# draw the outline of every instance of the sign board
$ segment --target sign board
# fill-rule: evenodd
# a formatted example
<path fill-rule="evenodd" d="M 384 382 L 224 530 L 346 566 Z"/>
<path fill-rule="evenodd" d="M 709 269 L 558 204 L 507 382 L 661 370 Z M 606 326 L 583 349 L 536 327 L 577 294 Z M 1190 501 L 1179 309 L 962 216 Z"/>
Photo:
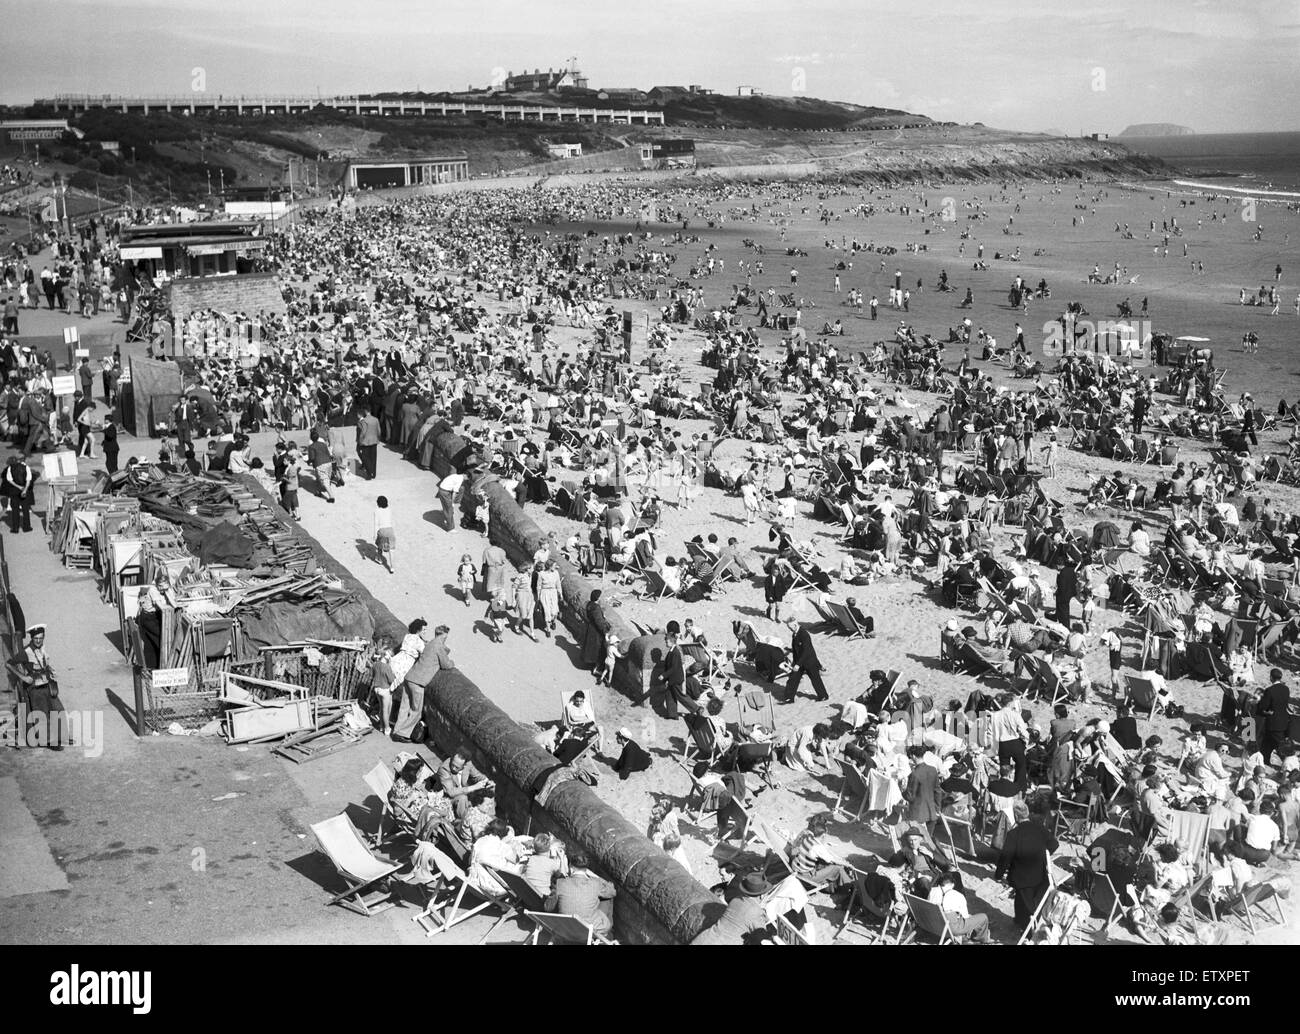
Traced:
<path fill-rule="evenodd" d="M 81 348 L 79 347 L 74 349 L 73 355 L 75 359 L 90 358 L 90 350 L 87 348 Z"/>
<path fill-rule="evenodd" d="M 63 328 L 64 344 L 73 344 L 79 340 L 79 332 L 77 326 L 71 326 Z"/>
<path fill-rule="evenodd" d="M 53 394 L 57 397 L 74 395 L 76 389 L 76 376 L 70 374 L 56 376 L 51 379 Z"/>
<path fill-rule="evenodd" d="M 63 479 L 76 479 L 78 475 L 78 467 L 75 453 L 70 450 L 42 455 L 43 467 L 43 474 L 47 482 Z"/>
<path fill-rule="evenodd" d="M 180 668 L 158 669 L 151 672 L 151 684 L 153 688 L 175 688 L 189 685 L 189 672 L 188 667 L 178 667 Z"/>
<path fill-rule="evenodd" d="M 121 247 L 119 253 L 119 257 L 124 260 L 157 259 L 161 259 L 163 256 L 161 247 Z"/>
<path fill-rule="evenodd" d="M 8 136 L 11 141 L 40 140 L 59 140 L 67 130 L 58 128 L 40 128 L 38 129 L 8 129 Z"/>
<path fill-rule="evenodd" d="M 118 381 L 119 384 L 126 383 L 130 383 L 132 379 L 130 365 L 126 364 L 120 368 L 119 372 Z"/>

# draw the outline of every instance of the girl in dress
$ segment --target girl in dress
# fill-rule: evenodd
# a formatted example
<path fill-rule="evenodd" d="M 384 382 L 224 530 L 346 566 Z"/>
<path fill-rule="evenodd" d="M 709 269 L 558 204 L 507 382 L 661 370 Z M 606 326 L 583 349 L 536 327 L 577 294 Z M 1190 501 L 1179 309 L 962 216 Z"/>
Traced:
<path fill-rule="evenodd" d="M 378 553 L 379 562 L 383 564 L 390 573 L 394 573 L 392 554 L 396 544 L 395 533 L 392 521 L 392 513 L 386 496 L 379 496 L 377 500 L 374 521 L 375 546 Z"/>
<path fill-rule="evenodd" d="M 457 584 L 461 592 L 465 607 L 469 608 L 476 577 L 476 568 L 469 553 L 462 555 L 457 571 Z"/>

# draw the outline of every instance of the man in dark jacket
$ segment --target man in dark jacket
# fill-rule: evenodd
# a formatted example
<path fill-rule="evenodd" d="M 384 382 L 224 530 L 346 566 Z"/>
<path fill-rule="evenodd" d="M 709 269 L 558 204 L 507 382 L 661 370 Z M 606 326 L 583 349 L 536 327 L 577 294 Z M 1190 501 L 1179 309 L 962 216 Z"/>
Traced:
<path fill-rule="evenodd" d="M 1006 880 L 1014 891 L 1014 921 L 1022 929 L 1027 927 L 1034 911 L 1050 885 L 1049 871 L 1050 853 L 1058 848 L 1058 840 L 1044 827 L 1042 814 L 1030 816 L 1028 807 L 1017 801 L 1012 810 L 1017 823 L 1006 835 L 995 873 L 995 880 Z"/>
<path fill-rule="evenodd" d="M 1265 764 L 1269 764 L 1272 754 L 1282 746 L 1286 739 L 1290 720 L 1289 708 L 1290 698 L 1289 688 L 1283 681 L 1283 672 L 1275 667 L 1270 672 L 1271 684 L 1262 691 L 1256 707 L 1256 720 L 1260 723 L 1257 734 L 1259 751 Z"/>
<path fill-rule="evenodd" d="M 621 727 L 616 734 L 616 744 L 621 748 L 621 752 L 613 767 L 621 780 L 627 780 L 631 774 L 648 770 L 652 764 L 652 757 L 633 739 L 629 730 Z"/>
<path fill-rule="evenodd" d="M 785 698 L 780 702 L 788 703 L 794 701 L 800 683 L 805 675 L 811 681 L 817 700 L 822 701 L 830 699 L 821 676 L 822 667 L 815 650 L 810 633 L 806 629 L 801 627 L 797 619 L 790 617 L 786 622 L 793 635 L 791 650 L 793 671 L 787 682 Z"/>

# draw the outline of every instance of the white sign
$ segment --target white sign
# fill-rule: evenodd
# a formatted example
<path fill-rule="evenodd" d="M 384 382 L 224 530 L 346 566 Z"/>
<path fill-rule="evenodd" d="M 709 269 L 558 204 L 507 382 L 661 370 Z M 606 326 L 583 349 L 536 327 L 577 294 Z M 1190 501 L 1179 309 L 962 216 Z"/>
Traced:
<path fill-rule="evenodd" d="M 119 257 L 123 260 L 156 259 L 161 259 L 163 256 L 161 247 L 121 247 L 119 253 Z"/>
<path fill-rule="evenodd" d="M 86 348 L 78 348 L 74 350 L 74 357 L 78 359 L 90 357 L 90 350 Z"/>
<path fill-rule="evenodd" d="M 189 685 L 189 671 L 187 666 L 178 668 L 158 669 L 151 672 L 151 684 L 153 688 L 171 688 Z"/>
<path fill-rule="evenodd" d="M 63 333 L 65 344 L 75 344 L 79 339 L 79 332 L 76 326 L 64 327 Z"/>
<path fill-rule="evenodd" d="M 76 388 L 76 378 L 73 374 L 56 376 L 51 379 L 53 394 L 57 397 L 74 395 Z"/>
<path fill-rule="evenodd" d="M 121 368 L 118 379 L 119 383 L 131 383 L 131 368 L 128 364 Z"/>
<path fill-rule="evenodd" d="M 78 475 L 78 467 L 75 453 L 69 450 L 42 456 L 43 464 L 43 472 L 47 481 L 67 479 L 76 479 Z"/>

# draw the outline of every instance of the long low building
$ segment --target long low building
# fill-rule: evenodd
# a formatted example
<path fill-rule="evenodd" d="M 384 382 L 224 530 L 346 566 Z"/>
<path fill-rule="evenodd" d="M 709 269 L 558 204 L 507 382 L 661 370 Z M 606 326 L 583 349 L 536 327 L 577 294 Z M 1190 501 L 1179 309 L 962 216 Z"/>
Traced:
<path fill-rule="evenodd" d="M 248 272 L 251 268 L 251 259 L 266 248 L 270 240 L 263 236 L 261 224 L 253 221 L 195 222 L 123 227 L 120 245 L 120 257 L 135 268 L 145 267 L 153 278 L 204 277 Z"/>
<path fill-rule="evenodd" d="M 34 101 L 34 105 L 59 111 L 75 112 L 96 109 L 109 109 L 127 113 L 177 112 L 186 114 L 215 113 L 243 115 L 300 113 L 323 107 L 358 115 L 442 117 L 451 116 L 475 116 L 513 121 L 608 123 L 613 124 L 664 124 L 664 110 L 647 108 L 592 108 L 549 105 L 510 104 L 448 100 L 424 100 L 366 95 L 324 97 L 308 96 L 230 96 L 193 93 L 173 96 L 138 96 L 63 94 Z"/>
<path fill-rule="evenodd" d="M 352 189 L 400 187 L 463 181 L 469 178 L 467 155 L 453 155 L 425 156 L 388 160 L 367 160 L 350 162 L 347 172 L 347 186 Z"/>

